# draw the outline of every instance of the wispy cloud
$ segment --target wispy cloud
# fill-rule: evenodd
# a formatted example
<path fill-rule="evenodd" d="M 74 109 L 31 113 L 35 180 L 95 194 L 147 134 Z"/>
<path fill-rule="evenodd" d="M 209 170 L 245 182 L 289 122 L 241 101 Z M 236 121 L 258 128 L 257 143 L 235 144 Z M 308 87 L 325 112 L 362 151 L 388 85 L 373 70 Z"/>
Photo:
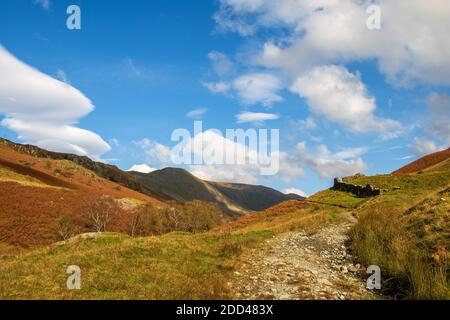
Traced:
<path fill-rule="evenodd" d="M 268 120 L 275 120 L 279 118 L 279 116 L 275 114 L 269 113 L 260 113 L 248 112 L 244 112 L 237 115 L 236 114 L 237 123 L 243 123 L 252 122 L 261 123 Z"/>
<path fill-rule="evenodd" d="M 204 82 L 202 83 L 204 87 L 206 87 L 211 93 L 216 94 L 220 94 L 229 95 L 229 93 L 231 89 L 231 85 L 227 82 L 223 81 L 218 81 L 220 82 Z"/>
<path fill-rule="evenodd" d="M 287 188 L 282 191 L 282 192 L 286 194 L 296 194 L 303 197 L 308 197 L 308 196 L 303 190 L 296 188 Z"/>
<path fill-rule="evenodd" d="M 218 76 L 222 77 L 228 75 L 233 72 L 235 67 L 234 66 L 233 62 L 224 54 L 218 51 L 213 51 L 208 54 L 209 61 L 210 59 L 212 66 L 212 67 L 214 71 Z"/>
<path fill-rule="evenodd" d="M 195 109 L 187 113 L 186 116 L 193 119 L 201 119 L 208 111 L 208 109 L 206 108 L 197 108 L 199 109 Z"/>
<path fill-rule="evenodd" d="M 126 58 L 122 60 L 122 65 L 128 77 L 133 78 L 145 78 L 149 77 L 150 73 L 150 72 L 147 68 L 137 65 L 134 59 L 130 58 Z"/>
<path fill-rule="evenodd" d="M 238 96 L 244 104 L 250 105 L 257 104 L 261 104 L 265 106 L 270 106 L 274 103 L 283 101 L 283 99 L 277 92 L 283 87 L 280 79 L 274 75 L 267 73 L 251 73 L 253 74 L 248 74 L 238 77 L 233 83 L 233 89 L 236 90 Z"/>
<path fill-rule="evenodd" d="M 58 69 L 56 73 L 56 78 L 60 80 L 65 83 L 70 84 L 70 83 L 67 76 L 66 72 L 64 70 Z"/>
<path fill-rule="evenodd" d="M 50 9 L 51 5 L 51 1 L 49 0 L 33 0 L 34 4 L 39 5 L 44 9 L 48 11 Z"/>

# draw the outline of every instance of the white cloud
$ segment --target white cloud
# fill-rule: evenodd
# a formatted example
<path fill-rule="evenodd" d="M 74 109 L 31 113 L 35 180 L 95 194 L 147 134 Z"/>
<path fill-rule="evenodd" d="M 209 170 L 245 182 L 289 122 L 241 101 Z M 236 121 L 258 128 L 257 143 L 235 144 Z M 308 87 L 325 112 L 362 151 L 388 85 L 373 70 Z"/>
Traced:
<path fill-rule="evenodd" d="M 425 132 L 423 137 L 415 137 L 412 143 L 408 145 L 409 149 L 418 157 L 446 149 L 450 146 L 450 96 L 436 93 L 432 93 L 427 100 L 427 109 L 424 118 L 425 126 L 424 130 Z"/>
<path fill-rule="evenodd" d="M 73 126 L 82 118 L 95 109 L 90 100 L 78 90 L 70 85 L 52 78 L 31 67 L 20 61 L 0 46 L 0 96 L 0 112 L 6 116 L 0 124 L 16 132 L 20 140 L 54 151 L 61 151 L 90 156 L 97 159 L 104 153 L 110 150 L 110 146 L 98 135 L 90 131 Z"/>
<path fill-rule="evenodd" d="M 313 170 L 321 177 L 331 179 L 329 178 L 348 176 L 358 173 L 364 172 L 367 168 L 367 166 L 361 157 L 367 150 L 363 148 L 354 148 L 346 149 L 336 153 L 332 153 L 325 145 L 318 145 L 316 152 L 310 152 L 306 146 L 306 142 L 300 142 L 297 146 L 298 158 L 300 162 L 308 166 Z"/>
<path fill-rule="evenodd" d="M 282 191 L 285 194 L 294 194 L 307 198 L 308 196 L 303 190 L 295 188 L 287 188 Z"/>
<path fill-rule="evenodd" d="M 275 120 L 279 118 L 279 116 L 275 114 L 267 113 L 244 112 L 237 115 L 236 114 L 237 122 L 238 123 L 243 123 L 250 122 L 261 123 L 268 120 Z"/>
<path fill-rule="evenodd" d="M 214 82 L 204 82 L 203 85 L 211 92 L 215 94 L 219 93 L 229 97 L 236 96 L 246 105 L 262 104 L 264 106 L 269 107 L 274 103 L 283 101 L 283 99 L 277 92 L 282 89 L 283 85 L 281 80 L 275 75 L 268 73 L 250 73 L 238 77 L 231 82 L 224 81 Z"/>
<path fill-rule="evenodd" d="M 193 110 L 187 113 L 186 116 L 193 119 L 201 119 L 203 115 L 205 115 L 207 113 L 208 109 L 206 108 L 199 108 L 194 110 Z"/>
<path fill-rule="evenodd" d="M 237 166 L 211 165 L 193 165 L 188 168 L 191 173 L 195 176 L 203 180 L 211 181 L 224 182 L 242 183 L 249 184 L 255 184 L 258 180 L 256 174 L 244 168 Z"/>
<path fill-rule="evenodd" d="M 439 146 L 433 141 L 427 138 L 415 137 L 412 144 L 408 145 L 408 146 L 413 153 L 417 156 L 423 156 L 432 153 L 440 151 L 444 149 L 444 147 L 440 146 Z"/>
<path fill-rule="evenodd" d="M 195 155 L 202 156 L 204 164 L 190 166 L 190 171 L 196 175 L 204 179 L 217 180 L 246 183 L 256 183 L 261 177 L 262 168 L 268 168 L 267 164 L 262 163 L 257 150 L 235 141 L 233 141 L 213 131 L 207 131 L 196 135 L 185 147 L 186 152 Z M 303 170 L 296 165 L 289 157 L 287 153 L 281 152 L 272 152 L 268 156 L 271 164 L 279 162 L 279 169 L 277 176 L 286 181 L 290 181 L 294 177 L 302 174 Z M 241 164 L 222 164 L 225 156 L 231 154 L 236 155 L 236 159 L 241 158 L 246 160 Z M 222 158 L 217 157 L 217 154 L 209 152 L 208 150 L 223 150 Z M 194 145 L 203 145 L 203 149 L 196 149 Z"/>
<path fill-rule="evenodd" d="M 131 171 L 143 173 L 147 174 L 156 170 L 158 169 L 156 169 L 151 167 L 146 164 L 135 164 L 129 169 L 125 171 Z"/>
<path fill-rule="evenodd" d="M 447 0 L 379 0 L 382 26 L 381 30 L 369 30 L 366 25 L 367 16 L 366 9 L 374 1 L 368 0 L 357 1 L 351 0 L 221 0 L 221 9 L 215 16 L 219 28 L 239 32 L 245 36 L 251 35 L 259 28 L 282 28 L 288 36 L 277 44 L 273 41 L 267 43 L 263 52 L 257 56 L 255 62 L 270 67 L 282 68 L 287 74 L 299 75 L 305 68 L 321 64 L 345 63 L 356 60 L 374 60 L 378 62 L 379 69 L 391 83 L 402 86 L 418 83 L 437 85 L 450 85 L 450 34 L 450 7 Z"/>
<path fill-rule="evenodd" d="M 450 147 L 450 96 L 434 93 L 429 96 L 427 103 L 428 105 L 427 115 L 428 119 L 428 126 L 427 130 L 434 136 L 439 139 L 443 141 Z"/>
<path fill-rule="evenodd" d="M 34 0 L 34 3 L 39 5 L 44 9 L 48 11 L 49 10 L 51 5 L 51 1 L 49 0 Z"/>
<path fill-rule="evenodd" d="M 204 82 L 203 84 L 208 90 L 214 94 L 221 94 L 228 95 L 228 94 L 231 89 L 231 85 L 227 82 L 221 81 L 219 82 L 214 83 L 210 82 Z"/>
<path fill-rule="evenodd" d="M 190 172 L 201 179 L 217 181 L 223 181 L 243 183 L 257 183 L 262 177 L 263 168 L 278 167 L 279 169 L 277 176 L 286 181 L 291 181 L 294 177 L 302 174 L 303 170 L 296 165 L 289 157 L 287 153 L 274 151 L 267 155 L 269 163 L 261 161 L 258 150 L 251 147 L 240 142 L 231 140 L 212 130 L 208 130 L 200 133 L 188 140 L 183 141 L 181 149 L 188 158 L 192 160 L 196 157 L 202 159 L 201 164 L 189 163 L 173 163 L 171 158 L 172 150 L 168 147 L 152 141 L 147 138 L 133 142 L 145 151 L 148 163 L 156 163 L 166 165 L 185 165 Z M 227 155 L 234 155 L 234 159 L 233 163 L 227 163 Z M 237 162 L 236 159 L 243 159 L 242 162 Z"/>
<path fill-rule="evenodd" d="M 208 58 L 209 58 L 212 64 L 212 67 L 214 71 L 218 76 L 222 77 L 228 75 L 234 71 L 234 65 L 232 61 L 224 54 L 220 52 L 216 51 L 213 51 L 208 54 Z"/>
<path fill-rule="evenodd" d="M 147 157 L 147 162 L 153 164 L 158 163 L 167 165 L 171 163 L 171 152 L 170 148 L 162 144 L 153 141 L 147 138 L 137 141 L 132 142 L 141 148 L 145 153 Z"/>
<path fill-rule="evenodd" d="M 303 131 L 308 130 L 313 130 L 317 128 L 317 125 L 315 120 L 311 117 L 307 117 L 306 119 L 301 119 L 294 122 L 294 125 L 299 128 L 299 130 Z"/>
<path fill-rule="evenodd" d="M 283 101 L 283 98 L 276 93 L 282 88 L 282 83 L 280 79 L 272 74 L 264 73 L 254 73 L 252 74 L 248 74 L 241 76 L 234 80 L 233 87 L 237 92 L 237 94 L 241 99 L 243 103 L 248 105 L 259 104 L 266 106 L 270 106 L 274 103 Z"/>
<path fill-rule="evenodd" d="M 380 134 L 384 137 L 390 137 L 398 135 L 403 126 L 400 123 L 393 120 L 381 118 L 374 115 L 376 108 L 375 98 L 368 95 L 366 86 L 361 81 L 359 75 L 352 74 L 342 66 L 322 66 L 314 68 L 309 72 L 297 78 L 290 89 L 299 95 L 306 98 L 311 111 L 316 114 L 323 116 L 330 121 L 339 124 L 349 131 L 356 133 L 360 133 L 375 132 Z"/>

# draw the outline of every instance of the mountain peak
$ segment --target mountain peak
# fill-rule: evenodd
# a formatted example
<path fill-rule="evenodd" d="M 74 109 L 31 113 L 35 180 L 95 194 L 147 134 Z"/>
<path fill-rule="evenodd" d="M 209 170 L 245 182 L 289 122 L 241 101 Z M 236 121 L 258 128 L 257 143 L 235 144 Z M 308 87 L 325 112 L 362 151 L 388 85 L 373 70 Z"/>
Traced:
<path fill-rule="evenodd" d="M 157 169 L 151 167 L 146 164 L 135 164 L 129 169 L 125 171 L 132 172 L 130 171 L 137 172 L 147 174 L 157 170 Z"/>

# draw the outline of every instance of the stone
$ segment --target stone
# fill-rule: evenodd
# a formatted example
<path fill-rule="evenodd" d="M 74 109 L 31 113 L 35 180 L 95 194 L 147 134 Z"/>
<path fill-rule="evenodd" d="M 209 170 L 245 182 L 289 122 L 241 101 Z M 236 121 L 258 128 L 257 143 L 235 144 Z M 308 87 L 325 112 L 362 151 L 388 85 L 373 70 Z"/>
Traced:
<path fill-rule="evenodd" d="M 347 270 L 350 272 L 354 273 L 358 272 L 359 268 L 353 265 L 351 265 L 347 267 Z"/>

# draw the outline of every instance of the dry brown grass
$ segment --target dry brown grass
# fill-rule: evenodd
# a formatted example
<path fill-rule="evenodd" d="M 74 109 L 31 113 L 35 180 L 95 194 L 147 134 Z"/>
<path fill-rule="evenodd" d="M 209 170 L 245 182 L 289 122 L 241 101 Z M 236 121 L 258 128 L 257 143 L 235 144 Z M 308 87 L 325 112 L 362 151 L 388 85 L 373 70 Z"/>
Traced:
<path fill-rule="evenodd" d="M 439 262 L 432 260 L 432 251 L 418 245 L 420 240 L 417 236 L 409 231 L 407 222 L 403 216 L 387 211 L 376 210 L 373 212 L 364 214 L 359 217 L 359 223 L 353 228 L 351 235 L 353 249 L 360 261 L 367 265 L 379 265 L 383 273 L 383 289 L 385 293 L 398 298 L 433 299 L 449 299 L 449 294 L 447 274 L 448 270 L 448 259 L 443 259 Z"/>

